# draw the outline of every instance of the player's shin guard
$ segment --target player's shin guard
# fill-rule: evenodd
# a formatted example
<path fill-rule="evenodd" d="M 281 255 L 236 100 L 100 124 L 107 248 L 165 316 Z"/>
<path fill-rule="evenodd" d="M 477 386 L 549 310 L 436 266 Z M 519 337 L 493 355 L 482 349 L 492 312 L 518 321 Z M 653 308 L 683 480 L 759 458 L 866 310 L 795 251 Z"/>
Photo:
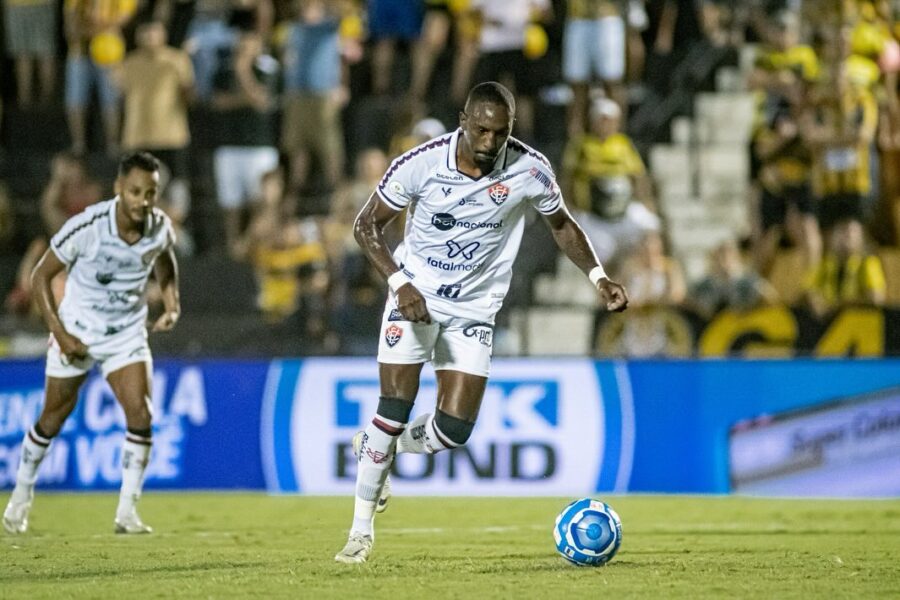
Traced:
<path fill-rule="evenodd" d="M 16 479 L 16 483 L 11 498 L 11 502 L 26 502 L 30 500 L 37 477 L 38 470 L 41 463 L 48 451 L 52 438 L 44 433 L 36 423 L 25 435 L 22 444 L 19 464 Z"/>
<path fill-rule="evenodd" d="M 351 532 L 361 533 L 367 535 L 373 535 L 373 520 L 377 502 L 389 474 L 397 439 L 404 431 L 413 403 L 401 399 L 381 397 L 376 415 L 364 431 L 358 454 L 358 458 L 354 516 Z"/>
<path fill-rule="evenodd" d="M 128 428 L 122 448 L 122 482 L 117 515 L 124 515 L 133 510 L 141 495 L 145 471 L 148 463 L 152 444 L 151 429 L 139 430 Z"/>

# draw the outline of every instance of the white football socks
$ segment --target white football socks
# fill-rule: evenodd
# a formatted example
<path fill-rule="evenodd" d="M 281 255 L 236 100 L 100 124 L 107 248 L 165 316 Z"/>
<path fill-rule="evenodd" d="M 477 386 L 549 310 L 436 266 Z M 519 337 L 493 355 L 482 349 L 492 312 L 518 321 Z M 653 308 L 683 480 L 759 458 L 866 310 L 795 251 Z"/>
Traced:
<path fill-rule="evenodd" d="M 117 515 L 125 516 L 134 508 L 141 495 L 145 470 L 148 463 L 152 440 L 148 437 L 140 436 L 128 430 L 122 449 L 122 482 Z"/>
<path fill-rule="evenodd" d="M 11 502 L 25 502 L 30 500 L 37 477 L 39 466 L 49 450 L 51 439 L 40 436 L 33 426 L 25 435 L 22 443 L 20 457 L 15 486 L 11 496 Z"/>
<path fill-rule="evenodd" d="M 374 535 L 373 523 L 376 505 L 390 470 L 397 439 L 402 432 L 405 424 L 390 420 L 376 414 L 372 422 L 365 429 L 358 457 L 356 487 L 353 523 L 351 533 L 361 533 L 367 535 Z"/>

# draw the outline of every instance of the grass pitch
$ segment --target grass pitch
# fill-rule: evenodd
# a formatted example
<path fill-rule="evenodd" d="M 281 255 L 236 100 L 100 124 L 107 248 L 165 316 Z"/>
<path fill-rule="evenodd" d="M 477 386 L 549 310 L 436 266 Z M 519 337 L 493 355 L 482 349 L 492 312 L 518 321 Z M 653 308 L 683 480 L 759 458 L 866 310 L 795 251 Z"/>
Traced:
<path fill-rule="evenodd" d="M 551 530 L 556 514 L 570 499 L 490 499 L 394 498 L 388 511 L 376 518 L 377 538 L 373 556 L 366 565 L 337 565 L 332 557 L 344 544 L 352 510 L 352 498 L 273 497 L 256 494 L 166 494 L 149 492 L 142 502 L 142 517 L 157 529 L 151 536 L 117 536 L 112 533 L 116 496 L 101 494 L 38 494 L 29 534 L 0 537 L 0 598 L 169 598 L 173 597 L 296 598 L 581 598 L 900 598 L 900 501 L 824 501 L 702 497 L 640 496 L 606 497 L 623 519 L 623 544 L 617 557 L 605 568 L 580 568 L 568 565 L 555 554 Z"/>

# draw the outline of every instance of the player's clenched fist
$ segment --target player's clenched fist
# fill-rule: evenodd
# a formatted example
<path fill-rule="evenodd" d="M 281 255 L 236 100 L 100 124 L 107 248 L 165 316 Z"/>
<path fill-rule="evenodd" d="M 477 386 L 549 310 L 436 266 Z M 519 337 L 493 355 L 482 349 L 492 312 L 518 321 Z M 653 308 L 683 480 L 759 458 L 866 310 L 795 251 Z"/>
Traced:
<path fill-rule="evenodd" d="M 598 295 L 603 306 L 609 311 L 621 312 L 627 308 L 628 302 L 628 297 L 625 289 L 622 285 L 605 278 L 597 282 Z"/>
<path fill-rule="evenodd" d="M 425 300 L 419 291 L 412 284 L 408 283 L 399 288 L 397 292 L 397 301 L 398 309 L 404 318 L 412 322 L 418 322 L 431 323 Z"/>
<path fill-rule="evenodd" d="M 153 325 L 152 330 L 154 332 L 163 332 L 172 330 L 176 324 L 180 316 L 180 313 L 176 311 L 167 311 L 160 316 Z"/>
<path fill-rule="evenodd" d="M 55 337 L 60 349 L 60 353 L 70 361 L 83 360 L 88 356 L 88 347 L 77 337 L 65 332 L 53 337 Z"/>

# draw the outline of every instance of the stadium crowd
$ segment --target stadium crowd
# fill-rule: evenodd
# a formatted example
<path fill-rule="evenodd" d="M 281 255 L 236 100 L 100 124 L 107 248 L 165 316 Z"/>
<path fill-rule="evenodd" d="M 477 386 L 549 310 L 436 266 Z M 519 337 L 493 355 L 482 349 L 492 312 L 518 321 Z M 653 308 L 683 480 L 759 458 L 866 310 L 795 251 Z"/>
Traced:
<path fill-rule="evenodd" d="M 0 161 L 0 289 L 6 314 L 0 322 L 0 354 L 40 353 L 40 345 L 19 344 L 23 333 L 42 331 L 32 305 L 28 274 L 65 218 L 110 195 L 117 157 L 125 150 L 148 149 L 165 163 L 164 209 L 176 223 L 185 309 L 177 351 L 252 354 L 373 353 L 385 288 L 352 239 L 352 221 L 393 158 L 455 127 L 465 94 L 473 82 L 497 79 L 514 90 L 519 104 L 514 134 L 549 157 L 567 201 L 606 265 L 631 291 L 630 354 L 652 355 L 657 307 L 681 307 L 708 318 L 719 311 L 795 301 L 824 320 L 841 307 L 890 303 L 889 285 L 899 270 L 881 261 L 897 243 L 900 224 L 900 21 L 900 2 L 856 0 L 756 0 L 738 3 L 711 0 L 20 0 L 4 2 L 3 134 Z M 716 90 L 717 73 L 728 66 L 741 73 L 740 88 L 754 95 L 755 113 L 749 143 L 750 170 L 745 227 L 712 248 L 705 273 L 687 274 L 669 243 L 671 231 L 646 157 L 654 144 L 671 142 L 673 120 L 692 114 L 695 95 Z M 533 280 L 556 269 L 556 249 L 541 226 L 529 229 L 504 314 L 535 302 Z M 788 298 L 770 276 L 784 252 L 794 253 L 789 279 L 801 282 L 802 295 Z"/>

